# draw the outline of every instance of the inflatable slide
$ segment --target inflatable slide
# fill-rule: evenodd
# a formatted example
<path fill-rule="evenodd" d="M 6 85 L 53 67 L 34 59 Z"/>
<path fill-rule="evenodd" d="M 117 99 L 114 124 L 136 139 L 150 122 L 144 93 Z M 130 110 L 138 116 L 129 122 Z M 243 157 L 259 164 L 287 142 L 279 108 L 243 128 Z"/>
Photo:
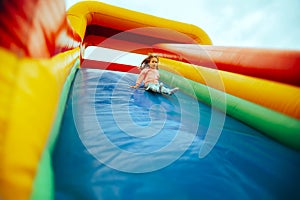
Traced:
<path fill-rule="evenodd" d="M 204 30 L 193 25 L 162 18 L 94 1 L 86 1 L 75 4 L 67 12 L 63 1 L 24 0 L 10 0 L 1 2 L 0 30 L 2 38 L 0 45 L 1 66 L 0 71 L 0 132 L 0 199 L 188 199 L 300 199 L 300 89 L 299 85 L 300 65 L 300 50 L 290 50 L 214 46 Z M 133 89 L 128 86 L 134 84 L 140 71 L 138 65 L 149 53 L 159 56 L 160 80 L 168 87 L 179 87 L 179 91 L 171 96 L 147 92 L 143 88 Z M 120 61 L 130 55 L 134 55 L 141 60 L 130 60 L 126 63 Z M 89 48 L 93 50 L 87 55 Z"/>

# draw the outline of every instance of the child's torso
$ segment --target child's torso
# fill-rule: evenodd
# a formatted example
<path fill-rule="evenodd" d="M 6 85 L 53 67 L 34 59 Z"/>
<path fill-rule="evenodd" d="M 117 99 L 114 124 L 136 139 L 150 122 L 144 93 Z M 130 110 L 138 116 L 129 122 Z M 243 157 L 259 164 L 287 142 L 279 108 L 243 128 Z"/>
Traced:
<path fill-rule="evenodd" d="M 150 83 L 158 84 L 159 76 L 159 71 L 157 69 L 153 69 L 149 68 L 150 69 L 146 69 L 145 72 L 144 84 L 146 85 Z"/>

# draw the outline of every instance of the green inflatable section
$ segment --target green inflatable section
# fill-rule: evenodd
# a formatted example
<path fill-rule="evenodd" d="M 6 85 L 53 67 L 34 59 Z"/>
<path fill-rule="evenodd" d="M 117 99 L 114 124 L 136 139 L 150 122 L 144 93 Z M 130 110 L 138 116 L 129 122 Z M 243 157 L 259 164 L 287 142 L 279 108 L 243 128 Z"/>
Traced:
<path fill-rule="evenodd" d="M 49 137 L 47 146 L 44 150 L 41 160 L 38 167 L 38 171 L 34 182 L 33 191 L 31 195 L 31 199 L 36 200 L 54 200 L 54 178 L 52 166 L 52 160 L 51 156 L 58 136 L 61 123 L 63 117 L 68 96 L 69 92 L 77 70 L 80 64 L 78 59 L 75 63 L 64 85 L 62 93 L 60 99 L 57 116 L 55 120 L 54 125 Z"/>
<path fill-rule="evenodd" d="M 260 131 L 266 135 L 296 150 L 300 150 L 300 121 L 296 119 L 251 102 L 245 100 L 229 94 L 223 92 L 191 80 L 185 78 L 172 73 L 165 70 L 160 70 L 161 80 L 172 86 L 179 86 L 181 91 L 196 98 L 200 101 L 220 110 L 233 117 L 256 129 Z"/>

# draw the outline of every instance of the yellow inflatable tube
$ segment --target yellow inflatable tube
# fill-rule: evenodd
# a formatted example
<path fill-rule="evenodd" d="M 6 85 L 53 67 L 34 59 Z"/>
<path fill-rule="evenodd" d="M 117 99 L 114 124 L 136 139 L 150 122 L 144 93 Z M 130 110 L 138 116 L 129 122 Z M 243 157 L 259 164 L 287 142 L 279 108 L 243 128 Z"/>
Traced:
<path fill-rule="evenodd" d="M 122 8 L 106 4 L 100 2 L 90 1 L 80 2 L 71 7 L 67 12 L 67 16 L 71 24 L 78 34 L 83 38 L 85 37 L 86 29 L 89 25 L 98 25 L 104 27 L 121 31 L 126 31 L 132 29 L 147 27 L 160 27 L 168 29 L 182 33 L 188 36 L 195 41 L 200 44 L 212 44 L 212 43 L 208 35 L 200 28 L 191 24 L 188 24 L 166 19 Z M 150 36 L 161 37 L 165 37 L 164 34 L 160 35 L 156 33 L 147 32 L 142 34 L 147 34 Z M 170 35 L 169 39 L 172 37 Z"/>
<path fill-rule="evenodd" d="M 300 88 L 295 86 L 267 80 L 233 73 L 189 64 L 164 58 L 160 58 L 159 68 L 160 68 L 180 75 L 191 80 L 195 81 L 216 89 L 223 91 L 227 93 L 246 100 L 260 105 L 300 120 Z"/>
<path fill-rule="evenodd" d="M 2 48 L 0 50 L 0 58 L 3 67 L 0 68 L 0 91 L 1 95 L 0 102 L 1 107 L 0 112 L 0 128 L 1 132 L 0 147 L 1 159 L 0 168 L 0 190 L 1 198 L 6 199 L 28 199 L 31 193 L 33 184 L 37 169 L 39 163 L 54 121 L 56 117 L 57 109 L 58 104 L 64 83 L 79 55 L 79 48 L 58 55 L 50 59 L 45 59 L 19 58 L 14 54 Z"/>

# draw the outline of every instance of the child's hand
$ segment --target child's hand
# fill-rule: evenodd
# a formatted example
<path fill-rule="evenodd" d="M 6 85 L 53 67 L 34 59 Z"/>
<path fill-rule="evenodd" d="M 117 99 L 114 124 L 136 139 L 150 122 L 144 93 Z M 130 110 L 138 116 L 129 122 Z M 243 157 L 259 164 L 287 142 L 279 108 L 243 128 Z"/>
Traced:
<path fill-rule="evenodd" d="M 135 84 L 134 86 L 130 86 L 130 88 L 132 88 L 136 89 L 137 87 Z"/>

